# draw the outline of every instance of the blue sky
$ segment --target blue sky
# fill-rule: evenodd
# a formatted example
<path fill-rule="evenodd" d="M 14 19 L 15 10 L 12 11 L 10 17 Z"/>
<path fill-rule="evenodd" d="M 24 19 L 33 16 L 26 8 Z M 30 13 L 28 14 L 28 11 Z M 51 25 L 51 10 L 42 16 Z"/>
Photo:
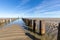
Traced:
<path fill-rule="evenodd" d="M 34 17 L 45 18 L 49 18 L 53 17 L 56 18 L 60 18 L 60 0 L 0 0 L 0 17 L 19 17 L 17 16 L 22 17 Z"/>

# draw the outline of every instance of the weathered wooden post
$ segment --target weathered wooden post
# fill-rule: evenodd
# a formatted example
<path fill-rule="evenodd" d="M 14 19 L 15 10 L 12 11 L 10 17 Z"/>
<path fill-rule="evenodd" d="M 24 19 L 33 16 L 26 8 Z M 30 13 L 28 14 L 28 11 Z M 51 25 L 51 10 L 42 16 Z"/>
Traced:
<path fill-rule="evenodd" d="M 36 23 L 35 29 L 37 34 L 38 32 L 39 34 L 39 20 L 36 20 L 35 24 Z"/>
<path fill-rule="evenodd" d="M 27 21 L 29 20 L 25 19 L 25 22 L 27 26 Z"/>
<path fill-rule="evenodd" d="M 10 17 L 10 23 L 12 21 Z"/>
<path fill-rule="evenodd" d="M 25 18 L 23 18 L 21 19 L 25 22 L 26 21 Z"/>
<path fill-rule="evenodd" d="M 32 20 L 30 20 L 30 25 L 28 26 L 32 27 Z"/>
<path fill-rule="evenodd" d="M 40 24 L 39 27 L 40 25 L 39 29 L 39 33 L 41 36 L 41 19 L 39 23 Z"/>
<path fill-rule="evenodd" d="M 28 18 L 28 25 L 26 26 L 30 26 L 30 20 Z"/>
<path fill-rule="evenodd" d="M 28 25 L 28 20 L 26 19 L 25 18 L 26 22 L 25 20 L 26 25 Z"/>
<path fill-rule="evenodd" d="M 21 19 L 24 21 L 24 18 Z"/>
<path fill-rule="evenodd" d="M 39 34 L 41 35 L 45 34 L 45 21 L 41 20 L 40 19 L 40 24 L 39 31 L 40 29 Z"/>
<path fill-rule="evenodd" d="M 59 22 L 58 29 L 58 35 L 57 40 L 60 40 L 60 24 Z"/>
<path fill-rule="evenodd" d="M 33 26 L 32 24 L 33 30 L 33 32 L 35 32 L 36 22 L 35 24 L 36 20 L 33 20 Z"/>
<path fill-rule="evenodd" d="M 23 21 L 24 19 L 25 26 L 26 24 L 26 19 L 24 17 Z"/>

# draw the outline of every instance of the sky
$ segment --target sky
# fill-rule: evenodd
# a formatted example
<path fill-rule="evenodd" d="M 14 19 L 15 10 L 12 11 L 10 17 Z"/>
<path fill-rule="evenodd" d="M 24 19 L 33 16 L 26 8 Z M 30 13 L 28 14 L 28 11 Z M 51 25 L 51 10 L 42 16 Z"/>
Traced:
<path fill-rule="evenodd" d="M 0 18 L 5 17 L 3 18 L 8 17 L 19 17 L 17 16 L 22 17 L 27 17 L 32 18 L 30 17 L 37 18 L 60 18 L 60 0 L 0 0 Z"/>

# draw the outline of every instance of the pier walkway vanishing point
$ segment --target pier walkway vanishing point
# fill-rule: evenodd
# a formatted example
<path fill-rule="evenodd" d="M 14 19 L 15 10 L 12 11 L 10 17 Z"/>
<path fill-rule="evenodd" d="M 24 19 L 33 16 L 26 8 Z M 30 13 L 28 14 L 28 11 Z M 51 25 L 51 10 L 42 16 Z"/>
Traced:
<path fill-rule="evenodd" d="M 17 25 L 19 24 L 12 22 L 14 23 L 9 24 L 8 26 L 8 23 L 6 27 L 6 25 L 0 29 L 0 40 L 31 40 L 27 35 L 26 37 L 25 32 L 20 25 L 21 24 Z"/>

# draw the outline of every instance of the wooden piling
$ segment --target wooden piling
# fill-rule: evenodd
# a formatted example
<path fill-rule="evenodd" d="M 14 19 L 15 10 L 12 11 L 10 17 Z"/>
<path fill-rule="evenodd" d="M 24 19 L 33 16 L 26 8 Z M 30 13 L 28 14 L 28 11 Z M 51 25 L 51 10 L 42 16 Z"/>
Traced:
<path fill-rule="evenodd" d="M 33 20 L 33 32 L 35 32 L 36 23 L 34 22 L 37 20 Z"/>
<path fill-rule="evenodd" d="M 40 26 L 39 24 L 40 27 L 39 28 L 39 33 L 41 36 L 41 19 L 39 22 Z"/>
<path fill-rule="evenodd" d="M 30 20 L 30 25 L 28 26 L 32 27 L 32 20 Z"/>
<path fill-rule="evenodd" d="M 60 40 L 60 24 L 59 22 L 58 31 L 58 35 L 57 40 Z"/>
<path fill-rule="evenodd" d="M 39 34 L 41 35 L 45 34 L 45 21 L 41 20 L 40 19 L 40 24 L 39 31 L 40 29 Z"/>

